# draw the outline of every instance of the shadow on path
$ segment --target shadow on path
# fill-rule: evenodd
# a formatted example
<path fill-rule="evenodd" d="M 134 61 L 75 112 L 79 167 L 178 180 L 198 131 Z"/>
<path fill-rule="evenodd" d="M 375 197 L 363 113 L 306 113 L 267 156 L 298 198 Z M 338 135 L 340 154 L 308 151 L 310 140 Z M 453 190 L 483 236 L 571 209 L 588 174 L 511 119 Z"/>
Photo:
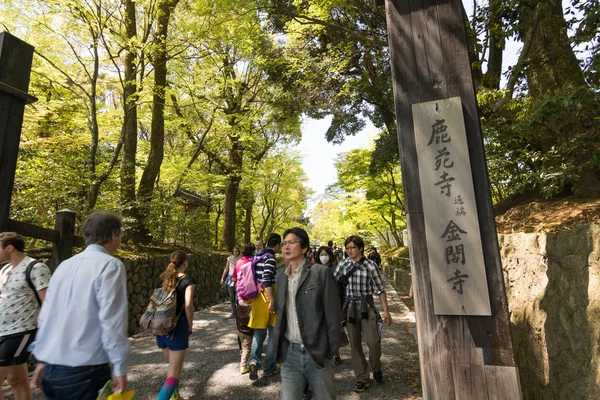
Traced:
<path fill-rule="evenodd" d="M 190 338 L 190 348 L 186 356 L 180 391 L 183 398 L 190 399 L 274 400 L 280 398 L 281 383 L 279 374 L 266 378 L 260 372 L 258 381 L 251 382 L 247 374 L 242 376 L 239 371 L 240 357 L 237 342 L 237 334 L 235 320 L 228 318 L 230 312 L 228 304 L 224 303 L 213 307 L 196 312 L 194 318 L 194 332 Z M 383 353 L 382 360 L 384 379 L 382 384 L 373 383 L 368 390 L 360 395 L 351 391 L 355 381 L 351 367 L 349 346 L 341 349 L 343 364 L 335 367 L 335 383 L 339 399 L 419 399 L 421 395 L 415 321 L 413 315 L 400 299 L 391 285 L 385 283 L 394 324 L 384 330 L 382 348 Z M 135 400 L 154 400 L 166 377 L 167 363 L 156 345 L 153 337 L 131 338 L 132 350 L 128 374 L 129 388 L 136 390 Z M 41 396 L 34 396 L 35 400 L 44 398 Z M 13 398 L 10 394 L 7 399 Z"/>

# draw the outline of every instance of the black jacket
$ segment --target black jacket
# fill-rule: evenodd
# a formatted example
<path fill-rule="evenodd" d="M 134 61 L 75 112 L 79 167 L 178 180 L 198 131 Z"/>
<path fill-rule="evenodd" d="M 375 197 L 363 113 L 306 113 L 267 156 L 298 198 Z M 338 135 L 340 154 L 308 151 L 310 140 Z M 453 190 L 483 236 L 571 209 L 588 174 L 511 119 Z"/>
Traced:
<path fill-rule="evenodd" d="M 296 295 L 296 303 L 300 332 L 304 346 L 313 359 L 318 365 L 323 366 L 325 359 L 332 359 L 339 349 L 341 334 L 341 308 L 335 280 L 332 273 L 328 267 L 318 264 L 311 264 L 309 260 L 305 260 L 303 270 L 301 274 Z M 278 317 L 276 323 L 273 337 L 275 341 L 276 361 L 281 364 L 286 359 L 289 342 L 285 336 L 287 328 L 286 303 L 288 292 L 288 276 L 283 270 L 277 275 L 276 284 Z"/>

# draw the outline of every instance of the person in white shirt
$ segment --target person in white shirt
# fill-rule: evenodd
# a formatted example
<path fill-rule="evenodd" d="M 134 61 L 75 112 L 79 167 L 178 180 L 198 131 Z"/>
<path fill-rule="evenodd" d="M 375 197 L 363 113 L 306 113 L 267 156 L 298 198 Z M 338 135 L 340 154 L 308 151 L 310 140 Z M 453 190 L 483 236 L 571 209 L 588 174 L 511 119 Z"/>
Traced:
<path fill-rule="evenodd" d="M 1 232 L 0 237 L 0 264 L 7 263 L 0 271 L 0 384 L 7 378 L 16 400 L 30 400 L 32 395 L 29 383 L 27 364 L 29 353 L 26 347 L 34 341 L 37 325 L 37 319 L 41 301 L 43 301 L 50 277 L 50 270 L 46 265 L 25 255 L 25 240 L 15 232 Z M 0 400 L 5 399 L 0 391 Z M 29 269 L 29 283 L 26 275 Z"/>
<path fill-rule="evenodd" d="M 32 386 L 36 392 L 42 390 L 48 400 L 95 400 L 100 389 L 112 378 L 114 391 L 124 391 L 127 385 L 127 365 L 130 349 L 127 333 L 128 323 L 128 306 L 125 267 L 119 259 L 111 256 L 121 245 L 122 223 L 121 218 L 111 212 L 94 212 L 87 217 L 82 228 L 84 239 L 87 246 L 85 250 L 60 264 L 51 278 L 38 320 L 39 331 L 32 347 L 34 355 L 39 362 L 32 378 Z"/>

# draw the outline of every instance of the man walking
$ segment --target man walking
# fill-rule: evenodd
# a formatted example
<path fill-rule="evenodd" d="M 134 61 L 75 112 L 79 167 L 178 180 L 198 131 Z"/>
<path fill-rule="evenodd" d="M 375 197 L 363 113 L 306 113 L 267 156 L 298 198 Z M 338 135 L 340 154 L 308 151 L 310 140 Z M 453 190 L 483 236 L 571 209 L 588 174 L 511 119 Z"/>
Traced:
<path fill-rule="evenodd" d="M 276 233 L 271 233 L 267 241 L 267 247 L 257 252 L 255 256 L 256 261 L 255 268 L 256 280 L 264 286 L 264 291 L 256 296 L 252 301 L 252 309 L 250 319 L 248 326 L 254 330 L 251 352 L 251 356 L 248 364 L 249 370 L 249 377 L 252 381 L 258 379 L 258 369 L 261 360 L 263 345 L 268 332 L 269 338 L 267 349 L 265 362 L 263 366 L 264 375 L 269 376 L 279 371 L 279 366 L 275 362 L 272 336 L 277 316 L 275 292 L 275 279 L 277 267 L 275 254 L 281 248 L 281 236 Z"/>
<path fill-rule="evenodd" d="M 358 236 L 349 236 L 345 242 L 345 247 L 348 257 L 341 262 L 336 269 L 335 276 L 337 282 L 348 281 L 345 291 L 345 300 L 342 311 L 342 320 L 346 322 L 351 351 L 352 365 L 357 382 L 354 387 L 354 391 L 358 393 L 364 392 L 370 385 L 370 373 L 372 369 L 374 378 L 377 383 L 382 383 L 383 375 L 381 369 L 381 331 L 383 327 L 382 320 L 389 326 L 392 321 L 388 308 L 387 299 L 379 271 L 375 263 L 364 256 L 364 240 Z M 374 304 L 373 295 L 378 295 L 383 309 L 383 316 L 380 315 Z M 369 348 L 369 363 L 366 361 L 362 346 L 363 337 Z"/>
<path fill-rule="evenodd" d="M 16 400 L 31 400 L 32 395 L 29 383 L 27 364 L 29 357 L 28 346 L 34 341 L 37 325 L 37 319 L 50 277 L 50 270 L 46 265 L 25 255 L 25 242 L 23 238 L 14 232 L 2 232 L 0 236 L 0 264 L 7 263 L 0 271 L 0 385 L 6 377 Z M 0 390 L 0 400 L 5 399 Z"/>
<path fill-rule="evenodd" d="M 128 308 L 125 267 L 121 261 L 110 255 L 121 246 L 122 221 L 120 217 L 108 212 L 94 212 L 87 217 L 82 228 L 84 239 L 87 246 L 83 252 L 61 263 L 50 280 L 45 301 L 38 319 L 39 331 L 33 346 L 33 353 L 39 361 L 32 379 L 32 386 L 38 391 L 42 389 L 46 397 L 53 400 L 95 400 L 99 390 L 112 378 L 114 382 L 113 389 L 124 391 L 127 385 L 127 363 L 129 355 L 129 344 L 127 335 L 128 319 Z"/>
<path fill-rule="evenodd" d="M 301 400 L 306 382 L 310 385 L 315 400 L 329 400 L 337 397 L 334 385 L 333 359 L 339 348 L 341 333 L 341 309 L 335 281 L 331 272 L 327 266 L 311 263 L 306 257 L 306 252 L 310 251 L 308 234 L 302 228 L 292 228 L 284 232 L 283 255 L 287 265 L 285 272 L 277 275 L 277 293 L 278 318 L 273 337 L 276 343 L 276 360 L 281 363 L 282 393 L 282 400 Z"/>

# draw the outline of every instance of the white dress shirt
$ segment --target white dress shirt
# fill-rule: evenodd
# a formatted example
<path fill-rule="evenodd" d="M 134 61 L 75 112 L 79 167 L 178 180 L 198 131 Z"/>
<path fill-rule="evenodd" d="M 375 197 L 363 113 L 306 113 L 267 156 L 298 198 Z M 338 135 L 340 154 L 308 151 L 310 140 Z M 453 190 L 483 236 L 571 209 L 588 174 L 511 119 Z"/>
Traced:
<path fill-rule="evenodd" d="M 38 320 L 38 332 L 35 342 L 30 346 L 36 359 L 46 363 L 73 367 L 104 364 L 110 362 L 113 366 L 113 376 L 126 376 L 129 355 L 128 326 L 128 307 L 125 265 L 118 259 L 111 256 L 103 246 L 92 244 L 87 247 L 85 251 L 61 263 L 54 273 L 50 281 Z"/>

